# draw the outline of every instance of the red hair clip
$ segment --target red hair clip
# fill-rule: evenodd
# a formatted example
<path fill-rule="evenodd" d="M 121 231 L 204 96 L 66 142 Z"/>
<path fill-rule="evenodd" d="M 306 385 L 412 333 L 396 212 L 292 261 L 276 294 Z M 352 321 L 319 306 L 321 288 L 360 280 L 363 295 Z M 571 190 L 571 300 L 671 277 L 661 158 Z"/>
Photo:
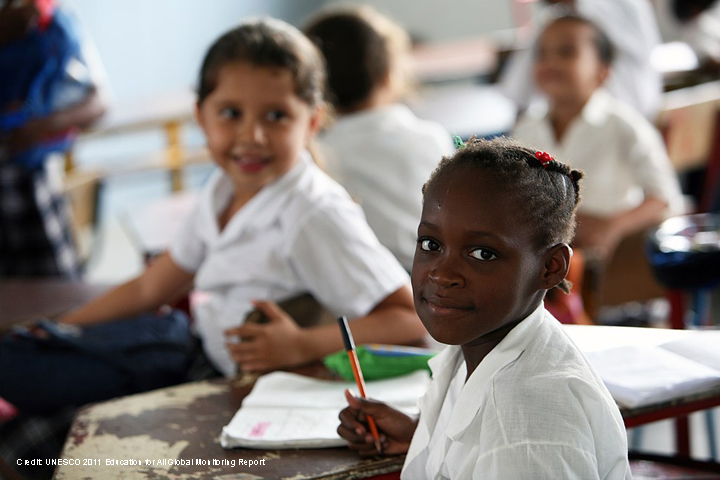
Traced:
<path fill-rule="evenodd" d="M 540 151 L 535 152 L 535 158 L 539 160 L 544 168 L 547 168 L 549 162 L 553 161 L 554 159 L 549 153 Z"/>

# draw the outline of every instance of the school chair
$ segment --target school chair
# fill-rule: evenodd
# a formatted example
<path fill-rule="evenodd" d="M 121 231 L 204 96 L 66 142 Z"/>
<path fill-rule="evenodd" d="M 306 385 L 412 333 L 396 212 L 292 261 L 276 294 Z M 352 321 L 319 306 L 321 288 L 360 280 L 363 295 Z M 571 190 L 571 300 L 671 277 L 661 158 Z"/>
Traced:
<path fill-rule="evenodd" d="M 71 206 L 74 239 L 82 268 L 86 265 L 94 251 L 98 223 L 99 203 L 100 195 L 103 183 L 100 174 L 94 171 L 81 171 L 75 170 L 66 174 L 64 185 L 64 191 L 68 198 Z"/>
<path fill-rule="evenodd" d="M 670 323 L 672 328 L 699 328 L 710 324 L 710 315 L 709 292 L 720 284 L 720 214 L 706 213 L 669 218 L 648 236 L 646 252 L 656 278 L 669 290 L 668 297 L 671 307 Z M 689 456 L 690 451 L 688 418 L 684 417 L 677 420 L 676 429 L 678 453 Z M 705 415 L 710 453 L 713 460 L 718 455 L 713 410 L 707 410 Z M 689 309 L 686 300 L 689 296 L 692 305 Z"/>
<path fill-rule="evenodd" d="M 622 240 L 611 257 L 606 259 L 585 255 L 582 276 L 581 294 L 584 310 L 593 323 L 597 323 L 602 307 L 620 307 L 634 302 L 643 303 L 666 296 L 666 290 L 654 277 L 647 259 L 644 254 L 644 242 L 647 232 L 643 231 Z"/>
<path fill-rule="evenodd" d="M 695 169 L 704 168 L 712 162 L 712 158 L 720 152 L 717 151 L 720 129 L 718 118 L 720 107 L 720 81 L 715 81 L 666 93 L 663 97 L 663 107 L 658 117 L 657 126 L 664 138 L 670 159 L 679 175 Z"/>

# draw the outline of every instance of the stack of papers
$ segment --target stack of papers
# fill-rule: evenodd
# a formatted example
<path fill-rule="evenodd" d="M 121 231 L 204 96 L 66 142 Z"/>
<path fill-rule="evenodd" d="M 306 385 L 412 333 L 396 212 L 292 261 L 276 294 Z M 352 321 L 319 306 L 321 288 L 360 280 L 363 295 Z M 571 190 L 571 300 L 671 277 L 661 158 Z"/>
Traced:
<path fill-rule="evenodd" d="M 635 408 L 664 402 L 710 389 L 720 385 L 720 331 L 685 332 L 679 339 L 655 345 L 628 345 L 586 352 L 589 361 L 598 373 L 613 397 L 620 405 L 631 408 Z"/>
<path fill-rule="evenodd" d="M 220 437 L 221 444 L 225 449 L 236 447 L 270 449 L 317 448 L 344 446 L 347 442 L 340 438 L 336 431 L 339 424 L 338 413 L 348 405 L 343 392 L 348 388 L 357 395 L 357 386 L 353 383 L 322 380 L 285 372 L 275 372 L 260 377 L 229 424 L 224 427 Z M 407 375 L 378 381 L 366 382 L 368 396 L 387 403 L 408 414 L 417 414 L 417 401 L 425 392 L 430 380 L 428 371 L 417 371 Z"/>

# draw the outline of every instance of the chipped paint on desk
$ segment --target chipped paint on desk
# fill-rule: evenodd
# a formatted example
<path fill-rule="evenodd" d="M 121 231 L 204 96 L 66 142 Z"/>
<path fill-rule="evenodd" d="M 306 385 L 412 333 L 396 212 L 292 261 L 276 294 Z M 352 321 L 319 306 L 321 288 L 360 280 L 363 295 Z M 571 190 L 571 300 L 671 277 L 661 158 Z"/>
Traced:
<path fill-rule="evenodd" d="M 63 465 L 56 470 L 54 478 L 64 480 L 94 478 L 112 479 L 140 478 L 186 480 L 206 480 L 308 479 L 343 480 L 366 478 L 400 470 L 404 457 L 390 457 L 371 459 L 360 459 L 356 453 L 346 448 L 303 450 L 259 450 L 241 449 L 225 450 L 219 444 L 218 436 L 223 426 L 229 422 L 252 387 L 252 377 L 244 376 L 233 380 L 221 379 L 192 383 L 122 398 L 86 407 L 80 411 L 72 427 L 63 451 L 62 459 L 101 459 L 101 466 Z M 143 465 L 105 465 L 105 459 L 166 460 L 216 460 L 226 463 L 219 465 Z M 264 465 L 258 466 L 239 465 L 239 460 L 264 460 Z"/>

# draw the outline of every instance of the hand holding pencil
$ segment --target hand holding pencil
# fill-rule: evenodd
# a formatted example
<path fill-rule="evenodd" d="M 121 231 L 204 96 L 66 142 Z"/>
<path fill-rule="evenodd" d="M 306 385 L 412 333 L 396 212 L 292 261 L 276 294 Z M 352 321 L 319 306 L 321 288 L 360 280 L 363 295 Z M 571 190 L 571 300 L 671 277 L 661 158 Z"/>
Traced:
<path fill-rule="evenodd" d="M 341 423 L 337 430 L 339 435 L 349 442 L 349 448 L 357 451 L 362 457 L 371 457 L 380 454 L 393 455 L 407 452 L 411 440 L 417 425 L 417 420 L 383 403 L 367 399 L 366 391 L 361 369 L 355 353 L 355 346 L 345 316 L 338 319 L 345 344 L 361 397 L 356 399 L 348 390 L 346 396 L 349 406 L 340 412 L 339 418 Z"/>

